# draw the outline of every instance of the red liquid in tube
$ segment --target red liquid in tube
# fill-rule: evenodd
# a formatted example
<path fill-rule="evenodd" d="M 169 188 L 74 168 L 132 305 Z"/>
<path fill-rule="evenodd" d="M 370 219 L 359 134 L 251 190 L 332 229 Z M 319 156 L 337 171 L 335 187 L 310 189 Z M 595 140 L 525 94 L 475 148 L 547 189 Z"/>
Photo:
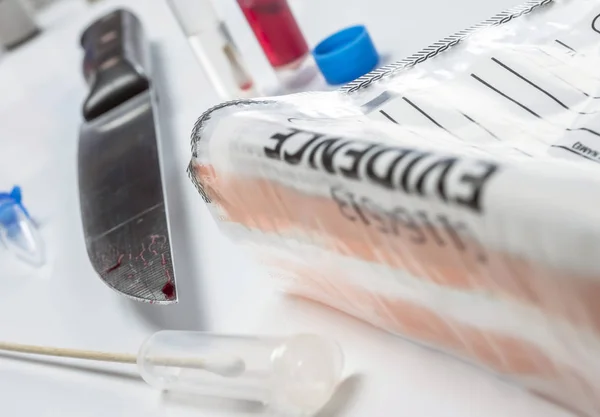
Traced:
<path fill-rule="evenodd" d="M 298 25 L 286 0 L 238 0 L 238 3 L 271 65 L 276 69 L 288 66 L 293 66 L 294 63 L 299 62 L 309 53 L 308 45 Z"/>

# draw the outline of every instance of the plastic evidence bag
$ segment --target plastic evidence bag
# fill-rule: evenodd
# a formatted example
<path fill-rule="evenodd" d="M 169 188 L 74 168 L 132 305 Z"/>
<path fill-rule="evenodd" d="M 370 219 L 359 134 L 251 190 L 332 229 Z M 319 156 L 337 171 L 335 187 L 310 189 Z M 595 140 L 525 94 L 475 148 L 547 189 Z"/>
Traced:
<path fill-rule="evenodd" d="M 193 131 L 190 175 L 224 232 L 250 252 L 294 293 L 323 302 L 382 328 L 472 362 L 582 415 L 600 416 L 600 150 L 600 2 L 589 0 L 547 0 L 530 2 L 449 37 L 400 62 L 378 70 L 337 91 L 225 103 L 202 114 Z"/>

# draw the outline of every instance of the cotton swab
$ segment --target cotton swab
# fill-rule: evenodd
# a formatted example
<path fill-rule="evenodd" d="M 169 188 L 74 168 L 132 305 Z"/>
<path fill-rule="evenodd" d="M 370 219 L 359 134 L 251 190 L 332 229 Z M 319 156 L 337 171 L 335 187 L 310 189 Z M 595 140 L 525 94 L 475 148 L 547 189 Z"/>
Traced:
<path fill-rule="evenodd" d="M 328 402 L 342 376 L 343 354 L 338 344 L 324 337 L 306 334 L 287 337 L 234 336 L 200 332 L 161 331 L 154 334 L 143 343 L 137 355 L 0 342 L 0 350 L 28 354 L 84 360 L 130 364 L 137 364 L 141 377 L 150 385 L 159 389 L 254 401 L 272 405 L 281 412 L 306 415 L 313 414 Z"/>

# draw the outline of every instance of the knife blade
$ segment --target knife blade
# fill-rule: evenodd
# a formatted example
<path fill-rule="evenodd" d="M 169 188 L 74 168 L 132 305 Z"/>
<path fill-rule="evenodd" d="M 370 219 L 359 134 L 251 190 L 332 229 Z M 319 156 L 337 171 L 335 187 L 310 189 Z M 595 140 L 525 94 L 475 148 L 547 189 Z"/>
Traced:
<path fill-rule="evenodd" d="M 120 9 L 107 14 L 90 25 L 83 33 L 81 43 L 85 51 L 83 71 L 90 90 L 83 106 L 84 122 L 80 131 L 78 153 L 78 178 L 81 214 L 87 252 L 93 267 L 103 281 L 110 287 L 122 294 L 138 301 L 162 304 L 178 302 L 166 204 L 164 196 L 157 138 L 157 121 L 154 114 L 156 99 L 151 85 L 146 57 L 147 48 L 142 27 L 137 17 L 127 10 Z"/>

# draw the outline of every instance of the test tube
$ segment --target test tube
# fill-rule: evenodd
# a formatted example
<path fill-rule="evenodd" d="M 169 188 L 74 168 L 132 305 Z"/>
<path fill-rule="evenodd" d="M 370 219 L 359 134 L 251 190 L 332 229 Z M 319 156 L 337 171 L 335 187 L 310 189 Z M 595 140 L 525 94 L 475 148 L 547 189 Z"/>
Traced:
<path fill-rule="evenodd" d="M 343 365 L 343 353 L 337 343 L 322 336 L 306 334 L 287 337 L 234 336 L 195 332 L 173 331 L 160 331 L 151 336 L 140 348 L 137 361 L 141 377 L 149 384 L 159 389 L 252 401 L 268 404 L 278 410 L 286 413 L 307 415 L 316 412 L 328 402 L 341 378 Z"/>
<path fill-rule="evenodd" d="M 225 24 L 218 16 L 210 0 L 167 0 L 183 31 L 194 54 L 199 61 L 211 83 L 222 100 L 228 100 L 240 98 L 257 96 L 258 92 L 252 79 Z"/>
<path fill-rule="evenodd" d="M 316 69 L 310 62 L 309 47 L 293 14 L 286 0 L 236 0 L 271 65 L 275 71 L 280 83 L 287 89 L 296 90 L 311 81 L 317 73 Z"/>

